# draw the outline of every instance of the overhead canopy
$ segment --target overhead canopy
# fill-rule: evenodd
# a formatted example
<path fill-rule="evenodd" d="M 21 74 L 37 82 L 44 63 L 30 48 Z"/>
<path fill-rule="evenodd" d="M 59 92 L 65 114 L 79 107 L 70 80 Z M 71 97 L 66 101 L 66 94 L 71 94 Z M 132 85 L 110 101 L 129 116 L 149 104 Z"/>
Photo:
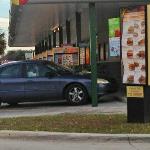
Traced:
<path fill-rule="evenodd" d="M 25 5 L 18 6 L 12 5 L 11 9 L 10 18 L 10 22 L 9 33 L 10 31 L 9 40 L 9 46 L 22 46 L 26 47 L 31 46 L 35 46 L 37 42 L 41 40 L 43 38 L 45 38 L 50 31 L 57 26 L 62 25 L 60 26 L 65 26 L 65 24 L 66 20 L 70 20 L 72 23 L 72 27 L 71 25 L 72 30 L 76 27 L 75 24 L 75 13 L 77 12 L 81 12 L 82 16 L 81 20 L 82 24 L 82 40 L 85 41 L 88 35 L 88 2 L 97 2 L 96 6 L 97 14 L 97 31 L 101 36 L 106 37 L 107 32 L 106 27 L 107 29 L 107 19 L 113 17 L 119 16 L 119 10 L 121 7 L 125 7 L 133 5 L 139 5 L 148 3 L 148 0 L 29 0 L 27 4 Z M 73 37 L 75 32 L 71 31 Z"/>

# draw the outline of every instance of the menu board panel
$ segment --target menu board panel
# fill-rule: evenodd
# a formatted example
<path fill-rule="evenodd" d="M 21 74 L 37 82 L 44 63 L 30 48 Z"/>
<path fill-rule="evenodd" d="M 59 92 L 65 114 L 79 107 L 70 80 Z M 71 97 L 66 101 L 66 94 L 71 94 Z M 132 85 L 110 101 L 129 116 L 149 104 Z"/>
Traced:
<path fill-rule="evenodd" d="M 54 57 L 54 62 L 57 64 L 62 65 L 63 59 L 62 54 L 55 54 Z"/>
<path fill-rule="evenodd" d="M 86 48 L 86 64 L 90 64 L 90 49 L 88 48 Z"/>
<path fill-rule="evenodd" d="M 63 65 L 65 66 L 69 66 L 78 65 L 78 54 L 76 53 L 72 54 L 63 54 Z"/>
<path fill-rule="evenodd" d="M 116 37 L 112 38 L 109 38 L 109 44 L 110 56 L 120 56 L 120 37 Z"/>
<path fill-rule="evenodd" d="M 109 28 L 109 52 L 110 56 L 114 57 L 119 56 L 120 56 L 120 18 L 112 18 L 108 20 Z"/>
<path fill-rule="evenodd" d="M 55 54 L 55 63 L 58 64 L 65 66 L 79 65 L 78 64 L 78 53 L 68 54 L 70 53 L 66 54 L 64 53 L 62 54 Z"/>
<path fill-rule="evenodd" d="M 54 53 L 54 60 L 56 64 L 58 64 L 66 66 L 79 65 L 79 49 L 80 48 L 76 47 L 65 46 L 61 48 L 55 48 L 53 49 Z"/>
<path fill-rule="evenodd" d="M 80 48 L 80 64 L 83 65 L 85 64 L 85 54 L 86 56 L 85 52 L 85 48 Z"/>
<path fill-rule="evenodd" d="M 147 5 L 147 27 L 148 41 L 148 58 L 150 58 L 150 5 Z M 150 87 L 150 59 L 148 59 L 148 84 Z"/>
<path fill-rule="evenodd" d="M 109 38 L 116 37 L 120 37 L 120 18 L 110 18 L 112 19 L 108 19 L 109 29 Z"/>
<path fill-rule="evenodd" d="M 53 59 L 53 55 L 48 55 L 47 58 L 48 61 L 55 61 Z"/>
<path fill-rule="evenodd" d="M 145 53 L 146 49 L 145 42 L 145 6 L 139 6 L 135 8 L 130 8 L 122 9 L 121 13 L 122 23 L 122 43 L 121 41 L 122 47 L 122 51 L 123 71 L 123 83 L 128 84 L 142 84 L 142 85 L 146 84 L 146 71 L 145 67 L 146 63 Z"/>

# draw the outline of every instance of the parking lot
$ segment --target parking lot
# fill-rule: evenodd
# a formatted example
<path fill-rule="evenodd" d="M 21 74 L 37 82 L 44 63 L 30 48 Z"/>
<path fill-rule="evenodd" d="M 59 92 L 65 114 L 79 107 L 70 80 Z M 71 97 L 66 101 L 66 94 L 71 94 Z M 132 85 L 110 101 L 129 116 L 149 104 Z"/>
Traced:
<path fill-rule="evenodd" d="M 2 104 L 4 105 L 0 108 L 0 118 L 15 117 L 26 116 L 30 116 L 49 115 L 53 115 L 65 113 L 82 113 L 86 114 L 90 113 L 97 114 L 95 113 L 113 114 L 111 113 L 117 114 L 124 113 L 126 114 L 127 109 L 127 105 L 125 101 L 119 101 L 113 97 L 105 97 L 101 99 L 98 104 L 98 107 L 92 107 L 91 104 L 84 105 L 80 106 L 72 106 L 68 105 L 65 101 L 55 102 L 34 103 L 28 103 L 20 104 L 16 106 L 10 106 L 6 104 Z"/>

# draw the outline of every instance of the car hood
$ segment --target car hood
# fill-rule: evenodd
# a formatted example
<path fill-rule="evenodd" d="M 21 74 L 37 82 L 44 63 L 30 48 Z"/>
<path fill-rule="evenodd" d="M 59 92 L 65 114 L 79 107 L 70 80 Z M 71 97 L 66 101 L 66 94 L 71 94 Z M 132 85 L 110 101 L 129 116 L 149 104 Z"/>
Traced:
<path fill-rule="evenodd" d="M 64 74 L 60 74 L 60 78 L 67 78 L 80 79 L 91 79 L 91 74 L 83 73 L 62 73 Z"/>
<path fill-rule="evenodd" d="M 71 75 L 67 74 L 62 76 L 64 78 L 78 79 L 84 79 L 91 80 L 91 72 L 85 72 L 87 73 L 81 72 L 80 73 L 70 74 Z M 107 84 L 110 83 L 108 80 L 100 78 L 97 78 L 97 83 L 103 84 Z"/>
<path fill-rule="evenodd" d="M 59 78 L 66 79 L 84 79 L 91 80 L 91 73 L 89 72 L 85 73 L 79 73 L 69 74 L 65 74 L 61 75 L 61 77 Z M 97 82 L 103 84 L 109 83 L 109 81 L 105 79 L 99 78 L 97 78 Z"/>

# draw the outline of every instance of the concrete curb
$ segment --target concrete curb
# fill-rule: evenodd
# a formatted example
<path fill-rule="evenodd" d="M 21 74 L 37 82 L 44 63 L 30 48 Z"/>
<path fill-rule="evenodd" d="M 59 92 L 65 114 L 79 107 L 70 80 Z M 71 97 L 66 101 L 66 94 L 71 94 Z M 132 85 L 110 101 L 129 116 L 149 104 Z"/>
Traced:
<path fill-rule="evenodd" d="M 41 132 L 23 131 L 0 131 L 0 139 L 16 139 L 33 140 L 53 140 L 70 141 L 68 140 L 75 141 L 87 141 L 104 142 L 140 142 L 150 142 L 150 134 L 108 134 L 86 133 L 71 133 L 53 132 Z"/>

